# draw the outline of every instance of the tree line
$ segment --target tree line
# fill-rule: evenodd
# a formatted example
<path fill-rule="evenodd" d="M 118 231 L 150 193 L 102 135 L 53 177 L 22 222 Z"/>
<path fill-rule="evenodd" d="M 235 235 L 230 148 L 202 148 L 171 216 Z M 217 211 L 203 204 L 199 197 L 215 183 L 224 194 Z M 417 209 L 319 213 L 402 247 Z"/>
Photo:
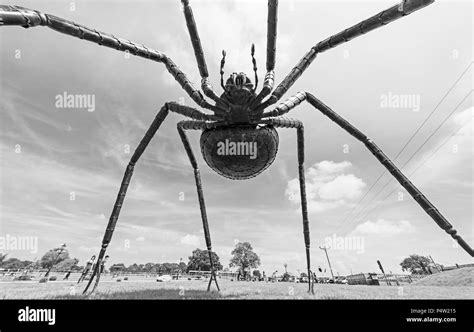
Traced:
<path fill-rule="evenodd" d="M 151 262 L 144 264 L 139 264 L 135 263 L 128 266 L 122 263 L 117 263 L 112 265 L 107 269 L 112 273 L 147 273 L 170 274 L 179 272 L 184 273 L 191 271 L 210 271 L 211 268 L 208 250 L 203 250 L 196 248 L 188 258 L 188 263 L 181 261 L 178 263 L 174 262 L 156 263 Z M 65 246 L 61 248 L 54 248 L 46 252 L 39 260 L 33 261 L 27 260 L 23 261 L 16 258 L 7 258 L 7 254 L 0 254 L 0 268 L 8 270 L 40 270 L 45 269 L 53 271 L 81 271 L 84 267 L 78 265 L 79 259 L 75 258 L 71 258 L 68 250 Z M 228 267 L 235 267 L 244 275 L 250 272 L 250 269 L 257 268 L 260 264 L 260 260 L 257 254 L 253 250 L 251 244 L 247 242 L 237 243 L 231 253 L 232 258 Z M 211 251 L 212 258 L 216 271 L 224 270 L 217 253 Z"/>

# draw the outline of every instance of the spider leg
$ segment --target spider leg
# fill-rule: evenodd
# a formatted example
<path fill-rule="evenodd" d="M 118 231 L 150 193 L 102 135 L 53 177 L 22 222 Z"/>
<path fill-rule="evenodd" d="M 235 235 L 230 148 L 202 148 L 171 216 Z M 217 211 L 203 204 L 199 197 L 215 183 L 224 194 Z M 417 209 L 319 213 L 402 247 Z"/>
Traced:
<path fill-rule="evenodd" d="M 257 110 L 263 111 L 266 107 L 277 102 L 282 97 L 309 66 L 318 54 L 335 47 L 350 40 L 394 21 L 426 6 L 434 2 L 434 0 L 404 0 L 399 4 L 395 5 L 363 21 L 328 38 L 320 42 L 310 49 L 298 63 L 277 87 L 266 101 L 259 106 Z"/>
<path fill-rule="evenodd" d="M 277 28 L 278 14 L 278 0 L 268 0 L 267 34 L 267 43 L 266 66 L 267 71 L 264 80 L 263 87 L 261 91 L 256 98 L 248 108 L 253 109 L 260 104 L 262 100 L 272 92 L 274 84 L 275 76 L 274 70 L 275 66 L 276 50 Z"/>
<path fill-rule="evenodd" d="M 121 208 L 123 204 L 125 197 L 134 169 L 134 167 L 170 111 L 198 120 L 211 120 L 217 118 L 214 116 L 205 114 L 197 110 L 190 107 L 184 106 L 174 102 L 169 102 L 162 107 L 158 113 L 133 154 L 124 174 L 116 200 L 103 238 L 100 252 L 97 261 L 90 279 L 86 287 L 83 292 L 84 295 L 89 288 L 93 281 L 96 275 L 99 279 L 101 265 L 107 248 L 110 242 L 118 220 Z"/>
<path fill-rule="evenodd" d="M 192 10 L 191 6 L 189 4 L 189 0 L 181 0 L 184 9 L 184 13 L 187 25 L 188 30 L 191 40 L 194 51 L 200 74 L 201 78 L 201 87 L 205 95 L 210 98 L 216 102 L 220 100 L 219 96 L 215 93 L 211 84 L 208 77 L 209 75 L 201 42 L 198 32 L 197 27 Z"/>
<path fill-rule="evenodd" d="M 436 223 L 439 227 L 449 234 L 452 238 L 456 240 L 459 244 L 470 256 L 474 256 L 474 251 L 470 246 L 457 232 L 449 222 L 425 196 L 395 165 L 373 141 L 351 124 L 311 94 L 306 92 L 299 92 L 296 96 L 281 104 L 274 110 L 269 112 L 265 112 L 262 117 L 265 118 L 283 115 L 305 100 L 315 108 L 333 121 L 355 138 L 364 144 L 367 148 L 377 159 L 408 192 L 421 207 Z"/>
<path fill-rule="evenodd" d="M 217 113 L 221 110 L 208 103 L 199 91 L 181 70 L 166 54 L 149 48 L 143 45 L 135 43 L 129 40 L 118 38 L 113 35 L 101 32 L 61 18 L 48 14 L 41 13 L 38 11 L 16 6 L 0 5 L 0 26 L 21 26 L 25 28 L 40 26 L 46 26 L 58 32 L 83 39 L 101 45 L 164 64 L 169 72 L 192 99 L 200 106 L 204 108 L 209 109 Z"/>
<path fill-rule="evenodd" d="M 212 280 L 214 280 L 218 291 L 220 291 L 215 272 L 214 263 L 212 257 L 212 247 L 210 234 L 202 186 L 200 174 L 196 159 L 193 152 L 185 131 L 187 129 L 202 130 L 200 129 L 212 128 L 213 124 L 211 123 L 192 121 L 182 121 L 177 124 L 177 128 L 189 159 L 194 170 L 194 174 L 197 190 L 205 238 L 206 245 L 208 250 L 211 268 L 211 276 L 208 284 L 207 291 L 210 291 Z"/>
<path fill-rule="evenodd" d="M 309 221 L 307 208 L 306 187 L 305 182 L 304 159 L 304 127 L 301 121 L 292 119 L 276 118 L 269 118 L 261 121 L 260 123 L 270 125 L 276 128 L 297 128 L 297 140 L 298 162 L 298 166 L 300 189 L 302 213 L 303 225 L 303 232 L 305 245 L 308 276 L 308 293 L 314 294 L 314 287 L 312 287 L 312 276 L 310 258 L 310 238 Z"/>

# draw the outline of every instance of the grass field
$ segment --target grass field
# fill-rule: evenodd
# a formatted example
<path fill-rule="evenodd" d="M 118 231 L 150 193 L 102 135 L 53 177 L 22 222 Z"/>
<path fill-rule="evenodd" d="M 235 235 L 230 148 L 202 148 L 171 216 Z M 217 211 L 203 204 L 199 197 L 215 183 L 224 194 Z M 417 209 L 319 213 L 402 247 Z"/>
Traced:
<path fill-rule="evenodd" d="M 464 286 L 474 286 L 474 268 L 468 267 L 466 268 L 458 269 L 435 274 L 427 276 L 413 283 L 418 286 L 439 286 L 443 287 Z"/>
<path fill-rule="evenodd" d="M 101 282 L 95 293 L 88 298 L 95 299 L 474 299 L 474 288 L 470 286 L 426 286 L 413 284 L 401 286 L 375 286 L 328 284 L 315 284 L 315 295 L 307 295 L 307 284 L 291 283 L 239 282 L 222 279 L 218 280 L 221 292 L 206 292 L 207 280 L 175 280 L 167 282 L 156 282 L 154 278 L 131 279 L 126 281 L 118 282 L 106 276 Z M 70 299 L 83 298 L 81 293 L 85 285 L 83 282 L 78 288 L 74 281 L 54 281 L 46 283 L 39 283 L 35 281 L 16 281 L 14 282 L 0 282 L 0 298 L 7 299 Z M 216 289 L 214 284 L 212 289 Z"/>

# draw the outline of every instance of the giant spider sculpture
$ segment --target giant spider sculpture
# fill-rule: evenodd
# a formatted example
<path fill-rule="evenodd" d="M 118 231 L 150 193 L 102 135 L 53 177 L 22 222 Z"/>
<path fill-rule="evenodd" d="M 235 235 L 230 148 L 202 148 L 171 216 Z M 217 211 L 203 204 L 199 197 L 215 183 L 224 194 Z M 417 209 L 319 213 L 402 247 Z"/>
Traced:
<path fill-rule="evenodd" d="M 201 78 L 201 87 L 204 94 L 215 103 L 209 102 L 170 58 L 165 54 L 142 45 L 71 22 L 55 16 L 16 6 L 0 6 L 0 25 L 16 25 L 24 27 L 46 26 L 59 32 L 164 64 L 170 73 L 198 106 L 213 112 L 209 113 L 173 102 L 166 102 L 158 113 L 136 149 L 126 169 L 115 204 L 106 229 L 97 263 L 84 293 L 85 294 L 96 276 L 96 281 L 91 293 L 96 288 L 100 277 L 100 267 L 113 234 L 133 171 L 136 164 L 169 112 L 175 112 L 191 119 L 179 122 L 176 127 L 193 168 L 207 248 L 210 260 L 211 274 L 207 288 L 209 292 L 213 279 L 219 291 L 211 253 L 212 247 L 199 169 L 185 130 L 202 130 L 200 145 L 203 158 L 211 168 L 219 174 L 230 179 L 243 180 L 256 176 L 265 170 L 274 161 L 278 146 L 278 136 L 276 128 L 295 128 L 297 132 L 297 151 L 304 237 L 308 275 L 312 276 L 310 268 L 310 234 L 305 189 L 304 156 L 304 130 L 302 121 L 280 117 L 306 101 L 365 145 L 436 223 L 456 240 L 464 250 L 473 256 L 473 250 L 457 233 L 452 226 L 435 207 L 409 180 L 380 149 L 373 141 L 309 92 L 300 92 L 268 111 L 264 110 L 279 101 L 319 54 L 431 4 L 435 0 L 406 0 L 320 42 L 310 49 L 278 86 L 274 90 L 278 0 L 268 0 L 266 72 L 262 90 L 257 94 L 258 77 L 253 44 L 251 51 L 255 80 L 255 84 L 243 73 L 234 73 L 224 82 L 225 51 L 221 63 L 221 85 L 224 91 L 219 97 L 208 80 L 208 70 L 193 14 L 188 0 L 182 0 L 185 17 Z M 313 290 L 310 277 L 308 292 Z"/>

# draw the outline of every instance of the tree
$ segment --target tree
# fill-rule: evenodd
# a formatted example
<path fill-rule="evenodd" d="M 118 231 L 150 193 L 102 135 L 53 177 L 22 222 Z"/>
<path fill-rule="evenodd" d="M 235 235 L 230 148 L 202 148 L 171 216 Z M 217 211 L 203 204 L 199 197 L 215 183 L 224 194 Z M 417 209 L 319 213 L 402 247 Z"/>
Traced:
<path fill-rule="evenodd" d="M 309 276 L 305 273 L 303 271 L 300 275 L 300 278 L 306 278 Z"/>
<path fill-rule="evenodd" d="M 282 277 L 282 281 L 284 282 L 288 282 L 290 278 L 290 274 L 286 272 L 285 272 Z"/>
<path fill-rule="evenodd" d="M 260 260 L 257 254 L 253 250 L 252 246 L 249 242 L 245 242 L 241 243 L 240 242 L 235 245 L 235 247 L 231 253 L 232 257 L 229 266 L 232 267 L 238 267 L 241 272 L 246 275 L 250 268 L 257 268 L 260 264 Z"/>
<path fill-rule="evenodd" d="M 160 271 L 161 265 L 159 263 L 155 263 L 157 264 L 154 264 L 152 268 L 150 270 L 151 273 L 157 273 Z"/>
<path fill-rule="evenodd" d="M 30 265 L 33 262 L 29 261 L 22 261 L 16 258 L 10 258 L 0 263 L 0 266 L 5 269 L 10 270 L 18 270 L 23 269 Z"/>
<path fill-rule="evenodd" d="M 0 252 L 0 267 L 1 265 L 7 256 L 9 254 L 1 254 Z"/>
<path fill-rule="evenodd" d="M 109 269 L 111 273 L 121 272 L 126 270 L 126 268 L 124 264 L 122 263 L 118 263 L 120 264 L 113 264 Z"/>
<path fill-rule="evenodd" d="M 261 274 L 259 270 L 253 270 L 253 276 L 259 279 L 261 278 Z"/>
<path fill-rule="evenodd" d="M 179 265 L 176 263 L 165 263 L 161 264 L 160 272 L 164 274 L 174 274 L 179 269 Z"/>
<path fill-rule="evenodd" d="M 69 254 L 68 250 L 64 248 L 60 252 L 59 248 L 54 248 L 45 253 L 42 257 L 40 261 L 40 266 L 49 270 L 55 265 L 66 259 L 69 259 Z"/>
<path fill-rule="evenodd" d="M 180 262 L 179 265 L 179 269 L 181 272 L 185 272 L 187 270 L 187 266 L 186 263 L 182 262 Z"/>
<path fill-rule="evenodd" d="M 135 263 L 131 265 L 127 268 L 126 267 L 127 272 L 131 272 L 134 273 L 139 272 L 139 266 Z"/>
<path fill-rule="evenodd" d="M 72 269 L 75 269 L 79 261 L 77 258 L 71 258 L 73 259 L 67 258 L 57 264 L 54 265 L 53 268 L 54 271 L 68 271 Z"/>
<path fill-rule="evenodd" d="M 188 256 L 189 260 L 186 271 L 195 270 L 206 271 L 210 271 L 211 269 L 209 254 L 208 250 L 202 250 L 197 248 L 192 252 L 192 256 Z M 218 256 L 215 252 L 211 252 L 213 263 L 216 270 L 222 270 L 223 266 L 221 264 Z"/>
<path fill-rule="evenodd" d="M 434 267 L 434 265 L 431 260 L 427 257 L 415 254 L 413 254 L 403 260 L 400 264 L 402 268 L 402 271 L 410 271 L 411 274 L 428 274 L 430 273 L 429 269 L 430 267 Z"/>
<path fill-rule="evenodd" d="M 284 263 L 285 273 L 287 273 L 287 268 L 288 264 L 286 263 Z"/>
<path fill-rule="evenodd" d="M 144 271 L 148 273 L 151 272 L 155 264 L 153 263 L 146 263 L 144 266 Z"/>

